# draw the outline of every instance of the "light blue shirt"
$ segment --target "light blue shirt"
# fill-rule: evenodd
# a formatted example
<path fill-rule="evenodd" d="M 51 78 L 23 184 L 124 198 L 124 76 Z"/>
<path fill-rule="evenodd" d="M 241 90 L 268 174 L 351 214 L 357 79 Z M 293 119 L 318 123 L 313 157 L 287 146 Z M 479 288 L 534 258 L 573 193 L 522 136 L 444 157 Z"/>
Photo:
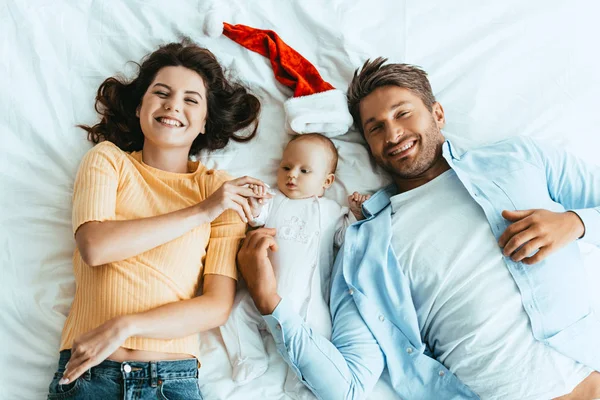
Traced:
<path fill-rule="evenodd" d="M 363 212 L 367 218 L 348 227 L 345 242 L 338 255 L 333 270 L 330 306 L 333 322 L 331 342 L 313 332 L 291 308 L 284 297 L 271 315 L 264 317 L 280 354 L 306 385 L 321 399 L 356 399 L 368 396 L 386 365 L 394 389 L 402 399 L 470 399 L 478 397 L 442 364 L 435 360 L 422 340 L 409 286 L 391 246 L 392 235 L 390 198 L 398 192 L 393 185 L 379 191 L 363 204 Z M 514 138 L 459 154 L 447 140 L 443 147 L 443 155 L 472 197 L 482 208 L 497 240 L 510 224 L 501 215 L 501 211 L 540 208 L 558 212 L 575 211 L 585 224 L 585 234 L 582 240 L 600 246 L 600 170 L 561 150 L 526 138 Z M 536 339 L 579 362 L 600 371 L 600 319 L 584 289 L 586 275 L 577 243 L 572 243 L 552 254 L 546 260 L 530 266 L 504 258 L 506 265 L 520 290 L 523 306 L 530 319 L 533 334 Z"/>

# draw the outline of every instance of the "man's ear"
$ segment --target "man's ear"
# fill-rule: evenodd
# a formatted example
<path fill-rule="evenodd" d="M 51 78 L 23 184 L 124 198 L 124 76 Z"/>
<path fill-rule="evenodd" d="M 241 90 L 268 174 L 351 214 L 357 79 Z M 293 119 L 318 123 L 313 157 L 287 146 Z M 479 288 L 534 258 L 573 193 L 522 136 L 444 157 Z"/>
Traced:
<path fill-rule="evenodd" d="M 439 102 L 435 102 L 432 107 L 432 114 L 437 125 L 439 129 L 443 129 L 445 125 L 445 116 L 444 111 L 442 106 Z"/>
<path fill-rule="evenodd" d="M 335 175 L 333 173 L 329 173 L 331 174 L 328 174 L 325 180 L 323 185 L 324 189 L 328 189 L 334 183 L 335 179 Z"/>

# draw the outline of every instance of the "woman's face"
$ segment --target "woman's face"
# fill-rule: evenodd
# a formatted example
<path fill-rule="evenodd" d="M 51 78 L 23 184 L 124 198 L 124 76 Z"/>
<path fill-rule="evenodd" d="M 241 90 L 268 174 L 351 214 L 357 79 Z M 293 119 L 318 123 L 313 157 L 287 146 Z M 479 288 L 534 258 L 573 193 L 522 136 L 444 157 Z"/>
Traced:
<path fill-rule="evenodd" d="M 202 77 L 194 71 L 181 66 L 169 66 L 159 70 L 154 80 L 148 88 L 137 111 L 142 131 L 146 141 L 159 148 L 187 148 L 188 151 L 198 134 L 204 134 L 206 121 L 207 111 L 206 89 Z"/>

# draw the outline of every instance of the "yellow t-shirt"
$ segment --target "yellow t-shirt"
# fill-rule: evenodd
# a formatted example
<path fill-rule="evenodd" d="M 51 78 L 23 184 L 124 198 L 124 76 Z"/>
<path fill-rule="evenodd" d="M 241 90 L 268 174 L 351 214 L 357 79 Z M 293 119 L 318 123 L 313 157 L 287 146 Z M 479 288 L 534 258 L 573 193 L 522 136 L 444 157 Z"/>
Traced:
<path fill-rule="evenodd" d="M 203 274 L 216 274 L 237 278 L 235 258 L 240 242 L 244 236 L 246 226 L 235 211 L 227 210 L 212 222 L 197 227 L 176 239 L 128 259 L 94 267 L 87 266 L 76 248 L 73 259 L 76 288 L 74 300 L 63 330 L 60 349 L 70 349 L 75 338 L 114 317 L 148 310 L 169 303 L 195 297 Z M 143 163 L 141 152 L 126 153 L 110 142 L 102 142 L 90 150 L 83 158 L 74 186 L 72 222 L 74 233 L 83 224 L 90 221 L 129 220 L 161 215 L 191 206 L 204 200 L 230 178 L 225 172 L 206 169 L 200 162 L 188 162 L 188 173 L 174 173 L 156 169 Z M 160 352 L 192 354 L 198 358 L 199 344 L 198 334 L 183 338 L 166 340 L 131 337 L 122 345 L 126 348 Z"/>

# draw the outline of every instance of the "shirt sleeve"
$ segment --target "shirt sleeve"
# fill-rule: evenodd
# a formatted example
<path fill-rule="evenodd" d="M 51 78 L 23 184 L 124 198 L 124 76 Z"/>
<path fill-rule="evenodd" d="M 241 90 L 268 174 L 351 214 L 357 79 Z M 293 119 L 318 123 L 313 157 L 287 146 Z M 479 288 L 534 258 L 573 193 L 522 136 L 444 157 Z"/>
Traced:
<path fill-rule="evenodd" d="M 336 399 L 362 399 L 372 391 L 383 370 L 384 364 L 384 356 L 375 338 L 362 318 L 341 273 L 341 268 L 336 268 L 333 278 L 331 304 L 333 327 L 331 342 L 310 329 L 293 309 L 284 297 L 272 314 L 263 317 L 281 355 L 298 377 L 318 398 L 323 400 Z"/>
<path fill-rule="evenodd" d="M 211 232 L 205 260 L 204 274 L 214 274 L 227 276 L 237 280 L 236 257 L 241 241 L 245 237 L 246 225 L 235 211 L 231 210 L 227 210 L 211 222 Z M 205 183 L 205 198 L 221 187 L 224 182 L 232 179 L 229 175 L 222 171 L 209 171 L 206 176 Z"/>
<path fill-rule="evenodd" d="M 585 231 L 582 240 L 600 247 L 600 168 L 590 164 L 564 150 L 549 144 L 539 142 L 528 138 L 533 146 L 545 168 L 549 193 L 552 199 L 562 205 L 568 210 L 575 212 L 583 222 Z"/>
<path fill-rule="evenodd" d="M 73 192 L 72 227 L 74 234 L 81 225 L 87 222 L 112 220 L 115 219 L 117 191 L 119 178 L 119 167 L 122 157 L 122 151 L 108 143 L 100 143 L 88 151 L 82 160 L 75 180 Z"/>

